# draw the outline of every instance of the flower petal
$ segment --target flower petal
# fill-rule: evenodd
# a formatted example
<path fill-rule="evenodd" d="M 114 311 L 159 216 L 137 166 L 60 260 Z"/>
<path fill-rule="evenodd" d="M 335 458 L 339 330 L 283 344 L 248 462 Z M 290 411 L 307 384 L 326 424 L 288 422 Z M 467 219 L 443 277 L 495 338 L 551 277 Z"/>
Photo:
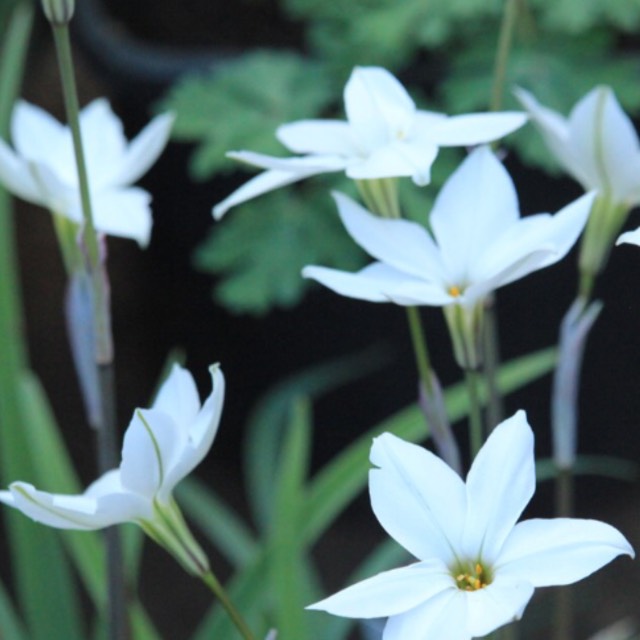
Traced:
<path fill-rule="evenodd" d="M 187 431 L 200 410 L 201 404 L 196 385 L 190 372 L 178 364 L 174 364 L 169 375 L 163 383 L 153 403 L 153 409 L 165 413 L 170 416 L 177 426 Z"/>
<path fill-rule="evenodd" d="M 372 256 L 395 269 L 428 282 L 444 278 L 444 271 L 440 256 L 440 252 L 426 230 L 417 223 L 405 220 L 381 218 L 372 214 L 350 198 L 338 192 L 334 192 L 333 195 L 338 207 L 343 224 L 353 239 Z"/>
<path fill-rule="evenodd" d="M 430 218 L 434 236 L 453 282 L 464 284 L 469 275 L 470 266 L 477 262 L 480 254 L 486 250 L 504 230 L 517 223 L 519 219 L 517 195 L 510 177 L 506 170 L 487 147 L 480 147 L 472 152 L 446 182 L 437 196 Z"/>
<path fill-rule="evenodd" d="M 504 421 L 494 429 L 472 463 L 466 482 L 468 511 L 465 527 L 463 549 L 467 558 L 480 557 L 490 565 L 496 560 L 504 542 L 535 491 L 534 437 L 524 411 L 518 411 L 514 416 Z"/>
<path fill-rule="evenodd" d="M 153 409 L 137 409 L 125 433 L 120 467 L 122 484 L 127 490 L 140 494 L 150 500 L 154 498 L 164 485 L 166 472 L 173 467 L 183 454 L 188 441 L 188 434 L 180 429 L 168 415 Z"/>
<path fill-rule="evenodd" d="M 593 520 L 560 518 L 556 519 L 532 519 L 517 524 L 505 542 L 495 567 L 496 573 L 526 580 L 536 587 L 570 584 L 586 577 L 619 555 L 624 554 L 634 557 L 634 551 L 624 536 L 615 528 L 605 523 Z"/>
<path fill-rule="evenodd" d="M 445 566 L 440 563 L 421 563 L 384 572 L 355 584 L 323 600 L 305 608 L 315 610 L 323 610 L 336 615 L 354 618 L 375 618 L 396 615 L 410 610 L 444 591 L 450 591 L 456 587 Z"/>
<path fill-rule="evenodd" d="M 381 524 L 392 537 L 420 560 L 440 559 L 448 567 L 458 552 L 467 508 L 464 484 L 460 477 L 438 457 L 421 447 L 404 441 L 388 432 L 374 439 L 370 456 L 371 463 L 380 468 L 370 470 L 369 485 L 372 508 Z"/>
<path fill-rule="evenodd" d="M 44 205 L 44 201 L 39 187 L 32 176 L 28 165 L 21 157 L 17 156 L 9 146 L 4 141 L 0 139 L 0 181 L 9 192 L 29 202 L 40 205 Z"/>
<path fill-rule="evenodd" d="M 619 236 L 616 242 L 616 245 L 625 244 L 623 243 L 634 244 L 640 247 L 640 227 L 634 230 L 623 233 Z"/>
<path fill-rule="evenodd" d="M 212 391 L 195 418 L 191 420 L 188 430 L 188 440 L 180 456 L 175 458 L 172 464 L 165 471 L 165 479 L 158 496 L 160 500 L 167 502 L 174 487 L 199 464 L 209 451 L 217 433 L 224 401 L 225 383 L 224 377 L 218 365 L 214 365 L 210 369 L 212 380 Z"/>
<path fill-rule="evenodd" d="M 504 625 L 521 618 L 525 608 L 534 592 L 534 586 L 524 578 L 520 579 L 496 575 L 492 583 L 482 589 L 467 593 L 468 627 L 472 637 L 482 637 Z"/>
<path fill-rule="evenodd" d="M 348 121 L 361 148 L 361 153 L 365 154 L 385 145 L 399 134 L 408 134 L 416 112 L 415 104 L 399 81 L 385 69 L 377 67 L 356 67 L 347 82 L 344 93 L 345 109 Z"/>
<path fill-rule="evenodd" d="M 383 640 L 432 640 L 436 639 L 447 640 L 471 640 L 471 636 L 468 630 L 467 600 L 464 593 L 457 588 L 439 593 L 423 604 L 402 614 L 390 617 L 383 632 Z"/>
<path fill-rule="evenodd" d="M 482 144 L 499 139 L 523 126 L 527 120 L 527 114 L 520 112 L 501 112 L 491 113 L 467 114 L 449 117 L 441 121 L 437 127 L 432 130 L 430 134 L 433 142 L 439 146 L 462 146 Z"/>
<path fill-rule="evenodd" d="M 278 140 L 294 153 L 351 156 L 356 154 L 357 150 L 353 139 L 353 135 L 348 123 L 336 120 L 303 120 L 279 126 L 276 133 Z"/>
<path fill-rule="evenodd" d="M 110 184 L 114 186 L 121 186 L 137 182 L 149 169 L 156 161 L 168 143 L 175 116 L 170 113 L 158 115 L 148 123 L 143 129 L 129 144 L 127 148 L 123 151 L 123 155 L 116 167 L 117 171 L 110 177 Z"/>

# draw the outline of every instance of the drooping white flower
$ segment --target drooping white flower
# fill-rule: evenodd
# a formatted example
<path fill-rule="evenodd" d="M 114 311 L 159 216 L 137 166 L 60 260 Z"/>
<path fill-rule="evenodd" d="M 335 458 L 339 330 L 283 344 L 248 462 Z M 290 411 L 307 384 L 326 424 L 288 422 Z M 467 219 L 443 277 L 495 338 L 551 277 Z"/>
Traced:
<path fill-rule="evenodd" d="M 157 116 L 130 143 L 125 139 L 121 122 L 112 111 L 106 99 L 96 99 L 80 112 L 80 123 L 90 189 L 95 227 L 99 232 L 134 239 L 143 246 L 148 243 L 152 224 L 150 206 L 151 197 L 148 192 L 130 185 L 140 179 L 157 159 L 167 143 L 174 117 L 169 114 Z M 15 195 L 28 201 L 42 206 L 77 223 L 83 220 L 76 165 L 70 130 L 37 106 L 19 100 L 14 110 L 11 125 L 11 135 L 14 149 L 0 139 L 0 182 Z"/>
<path fill-rule="evenodd" d="M 540 104 L 530 92 L 520 88 L 515 90 L 516 95 L 541 133 L 548 148 L 565 170 L 579 182 L 586 191 L 595 190 L 616 204 L 625 204 L 630 207 L 640 203 L 640 141 L 631 120 L 622 109 L 610 87 L 598 86 L 588 93 L 574 106 L 568 118 Z"/>
<path fill-rule="evenodd" d="M 585 224 L 594 194 L 587 194 L 568 205 L 554 215 L 540 214 L 520 218 L 516 193 L 510 176 L 488 148 L 482 147 L 472 152 L 446 182 L 436 200 L 429 219 L 433 236 L 421 225 L 412 221 L 383 219 L 373 215 L 345 195 L 334 194 L 343 223 L 353 239 L 378 261 L 355 274 L 317 266 L 304 267 L 303 274 L 343 295 L 376 302 L 392 302 L 403 305 L 423 305 L 444 306 L 453 304 L 471 306 L 495 289 L 560 260 L 574 244 Z"/>
<path fill-rule="evenodd" d="M 42 491 L 25 482 L 13 482 L 7 491 L 0 491 L 0 501 L 18 509 L 34 520 L 49 526 L 65 529 L 92 530 L 127 522 L 137 523 L 153 538 L 177 556 L 190 571 L 197 572 L 207 561 L 198 557 L 201 553 L 188 533 L 172 496 L 173 488 L 200 463 L 209 450 L 217 432 L 224 399 L 224 377 L 217 365 L 211 368 L 213 390 L 202 406 L 191 374 L 176 364 L 160 390 L 152 408 L 136 410 L 124 437 L 121 465 L 94 481 L 82 495 L 53 494 Z M 184 552 L 187 547 L 194 557 L 190 559 Z M 192 566 L 194 558 L 200 561 L 200 565 Z"/>
<path fill-rule="evenodd" d="M 570 584 L 584 578 L 619 555 L 635 553 L 620 531 L 600 521 L 564 518 L 517 521 L 535 491 L 534 437 L 522 410 L 495 428 L 473 463 L 465 482 L 438 457 L 387 432 L 374 440 L 369 459 L 376 468 L 370 470 L 369 485 L 372 509 L 387 533 L 419 560 L 412 565 L 378 574 L 308 607 L 347 617 L 360 618 L 388 617 L 382 640 L 430 640 L 434 638 L 465 640 L 483 636 L 521 616 L 536 587 Z"/>
<path fill-rule="evenodd" d="M 430 182 L 430 169 L 440 147 L 474 145 L 496 140 L 525 124 L 526 115 L 516 112 L 470 114 L 448 117 L 440 113 L 419 110 L 400 82 L 385 69 L 377 67 L 355 67 L 343 91 L 347 120 L 304 120 L 282 125 L 276 132 L 277 139 L 292 152 L 303 155 L 291 158 L 278 158 L 248 151 L 230 152 L 229 156 L 267 170 L 240 187 L 213 209 L 214 216 L 220 218 L 230 208 L 264 193 L 313 175 L 344 170 L 347 176 L 356 180 L 366 180 L 409 176 L 420 186 Z"/>

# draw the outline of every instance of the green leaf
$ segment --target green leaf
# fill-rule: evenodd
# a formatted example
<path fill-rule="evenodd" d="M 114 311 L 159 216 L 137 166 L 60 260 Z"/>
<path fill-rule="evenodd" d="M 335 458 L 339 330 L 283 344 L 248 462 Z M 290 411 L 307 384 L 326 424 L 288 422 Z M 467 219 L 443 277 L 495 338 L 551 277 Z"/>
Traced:
<path fill-rule="evenodd" d="M 304 520 L 304 538 L 308 544 L 314 543 L 351 500 L 362 491 L 367 481 L 369 464 L 368 459 L 372 438 L 386 430 L 413 442 L 423 440 L 429 435 L 424 416 L 418 407 L 412 405 L 384 421 L 360 437 L 325 466 L 314 478 L 310 485 L 307 503 L 307 514 Z M 552 371 L 556 360 L 556 349 L 545 349 L 509 362 L 500 367 L 498 374 L 498 385 L 501 392 L 507 394 Z M 447 413 L 453 424 L 468 413 L 468 401 L 465 384 L 460 383 L 449 387 L 444 391 Z M 486 388 L 481 387 L 481 398 L 486 401 Z"/>
<path fill-rule="evenodd" d="M 271 519 L 276 479 L 279 472 L 282 444 L 290 417 L 291 405 L 295 397 L 303 395 L 312 398 L 359 378 L 380 367 L 386 359 L 386 353 L 382 349 L 375 347 L 359 353 L 346 356 L 315 366 L 281 382 L 264 396 L 250 415 L 246 429 L 244 458 L 247 492 L 254 518 L 260 528 L 266 529 Z"/>
<path fill-rule="evenodd" d="M 636 482 L 640 476 L 640 464 L 633 461 L 606 455 L 593 455 L 578 454 L 573 471 L 574 475 L 592 475 L 629 482 Z M 538 481 L 550 480 L 557 476 L 558 470 L 552 458 L 544 458 L 536 461 L 536 476 Z"/>
<path fill-rule="evenodd" d="M 233 149 L 251 149 L 266 153 L 280 153 L 284 151 L 274 136 L 277 126 L 290 121 L 317 116 L 335 95 L 321 65 L 292 52 L 264 50 L 249 54 L 217 67 L 210 74 L 187 77 L 174 86 L 158 107 L 161 111 L 172 110 L 177 117 L 173 130 L 173 137 L 178 140 L 198 142 L 198 147 L 191 163 L 191 175 L 197 179 L 204 179 L 221 170 L 228 170 L 238 167 L 237 163 L 225 158 L 226 152 Z"/>
<path fill-rule="evenodd" d="M 241 207 L 215 226 L 204 244 L 199 247 L 194 257 L 197 268 L 222 277 L 215 291 L 215 298 L 233 313 L 263 314 L 274 306 L 291 307 L 299 301 L 309 282 L 300 276 L 303 267 L 310 264 L 320 264 L 353 270 L 363 264 L 363 253 L 349 237 L 339 221 L 334 204 L 328 193 L 303 185 L 297 192 L 279 190 Z"/>
<path fill-rule="evenodd" d="M 280 640 L 304 640 L 310 638 L 310 631 L 305 613 L 305 575 L 303 571 L 303 543 L 300 535 L 305 511 L 305 482 L 308 469 L 311 434 L 310 407 L 308 401 L 300 399 L 293 404 L 290 423 L 283 449 L 279 476 L 277 481 L 270 539 L 269 574 L 275 613 L 275 624 Z"/>
<path fill-rule="evenodd" d="M 539 11 L 541 25 L 548 29 L 555 30 L 574 35 L 583 33 L 593 28 L 609 26 L 625 32 L 634 32 L 640 25 L 640 3 L 636 0 L 555 0 L 551 2 L 547 0 L 530 0 L 532 9 Z"/>
<path fill-rule="evenodd" d="M 0 581 L 0 637 L 4 640 L 28 640 L 27 632 L 23 625 L 19 615 L 2 581 Z"/>
<path fill-rule="evenodd" d="M 224 555 L 230 563 L 236 567 L 245 566 L 254 557 L 257 550 L 257 544 L 252 533 L 244 523 L 211 489 L 193 477 L 189 477 L 177 487 L 175 493 L 178 501 L 188 517 L 196 523 L 206 536 Z"/>

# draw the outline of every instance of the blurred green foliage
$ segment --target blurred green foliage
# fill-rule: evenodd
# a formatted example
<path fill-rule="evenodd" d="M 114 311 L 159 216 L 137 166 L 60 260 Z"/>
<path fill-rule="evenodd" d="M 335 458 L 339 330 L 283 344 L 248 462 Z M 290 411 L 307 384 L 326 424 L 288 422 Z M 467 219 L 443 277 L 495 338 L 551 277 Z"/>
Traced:
<path fill-rule="evenodd" d="M 243 168 L 223 157 L 227 150 L 244 149 L 279 155 L 289 155 L 273 136 L 279 124 L 303 118 L 328 117 L 344 118 L 341 96 L 344 84 L 355 65 L 383 65 L 399 77 L 422 108 L 454 114 L 487 109 L 490 101 L 498 36 L 505 0 L 356 0 L 329 2 L 314 0 L 281 0 L 284 13 L 305 25 L 306 56 L 290 52 L 250 52 L 204 76 L 186 78 L 173 88 L 160 106 L 178 112 L 174 138 L 196 143 L 190 169 L 193 179 L 200 180 Z M 318 177 L 301 184 L 281 190 L 288 198 L 272 195 L 246 203 L 213 226 L 210 236 L 197 252 L 197 266 L 220 277 L 215 298 L 230 310 L 262 314 L 274 306 L 296 305 L 308 284 L 299 275 L 300 266 L 316 262 L 345 269 L 360 262 L 356 246 L 344 238 L 329 200 L 317 198 Z M 503 108 L 518 108 L 509 88 L 518 84 L 532 91 L 543 103 L 564 113 L 594 85 L 605 83 L 613 87 L 624 108 L 632 113 L 640 107 L 640 55 L 628 35 L 640 27 L 640 0 L 519 0 L 516 32 L 506 75 Z M 446 171 L 439 170 L 440 158 L 436 159 L 432 185 L 410 194 L 403 184 L 407 216 L 424 221 L 435 193 L 454 165 L 445 160 Z M 526 163 L 552 171 L 556 170 L 532 127 L 527 127 L 506 140 Z"/>

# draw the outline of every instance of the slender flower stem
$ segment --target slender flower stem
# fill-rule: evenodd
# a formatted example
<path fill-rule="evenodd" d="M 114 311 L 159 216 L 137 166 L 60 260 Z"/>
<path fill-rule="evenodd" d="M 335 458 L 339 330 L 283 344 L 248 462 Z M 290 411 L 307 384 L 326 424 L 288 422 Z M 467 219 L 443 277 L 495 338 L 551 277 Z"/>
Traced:
<path fill-rule="evenodd" d="M 478 372 L 474 370 L 466 369 L 465 374 L 469 403 L 469 435 L 471 455 L 471 459 L 473 460 L 482 446 L 484 437 L 482 422 L 482 415 L 478 387 Z"/>
<path fill-rule="evenodd" d="M 433 388 L 432 373 L 432 369 L 428 350 L 422 327 L 418 308 L 414 306 L 408 306 L 406 310 L 410 333 L 417 365 L 418 372 L 424 386 L 428 392 L 432 392 Z"/>
<path fill-rule="evenodd" d="M 254 637 L 247 624 L 229 598 L 223 587 L 211 571 L 204 573 L 200 576 L 202 580 L 213 593 L 220 601 L 222 605 L 227 612 L 242 637 L 246 640 L 254 640 Z"/>
<path fill-rule="evenodd" d="M 491 111 L 498 111 L 502 108 L 502 104 L 507 71 L 508 60 L 511 50 L 518 11 L 518 0 L 506 0 L 500 30 L 494 67 L 492 93 L 490 108 Z"/>
<path fill-rule="evenodd" d="M 95 361 L 98 372 L 102 411 L 97 430 L 97 459 L 100 473 L 104 473 L 117 466 L 116 429 L 116 415 L 113 376 L 113 351 L 110 320 L 109 298 L 104 273 L 99 242 L 93 220 L 89 184 L 80 128 L 79 109 L 68 25 L 52 25 L 60 72 L 67 119 L 71 131 L 76 161 L 84 224 L 82 232 L 83 249 L 86 253 L 87 269 L 91 279 L 95 344 Z M 110 527 L 105 534 L 107 557 L 109 604 L 108 633 L 111 640 L 122 640 L 128 637 L 128 627 L 121 542 L 118 528 Z"/>
<path fill-rule="evenodd" d="M 556 590 L 553 640 L 572 640 L 573 612 L 572 594 L 569 586 L 560 587 Z M 555 483 L 556 515 L 560 517 L 572 517 L 574 510 L 574 475 L 571 469 L 559 470 Z"/>
<path fill-rule="evenodd" d="M 483 335 L 483 351 L 484 357 L 483 368 L 488 390 L 487 415 L 487 424 L 490 431 L 502 421 L 504 412 L 501 394 L 497 382 L 497 374 L 500 362 L 499 343 L 499 335 L 494 300 L 485 304 Z"/>

